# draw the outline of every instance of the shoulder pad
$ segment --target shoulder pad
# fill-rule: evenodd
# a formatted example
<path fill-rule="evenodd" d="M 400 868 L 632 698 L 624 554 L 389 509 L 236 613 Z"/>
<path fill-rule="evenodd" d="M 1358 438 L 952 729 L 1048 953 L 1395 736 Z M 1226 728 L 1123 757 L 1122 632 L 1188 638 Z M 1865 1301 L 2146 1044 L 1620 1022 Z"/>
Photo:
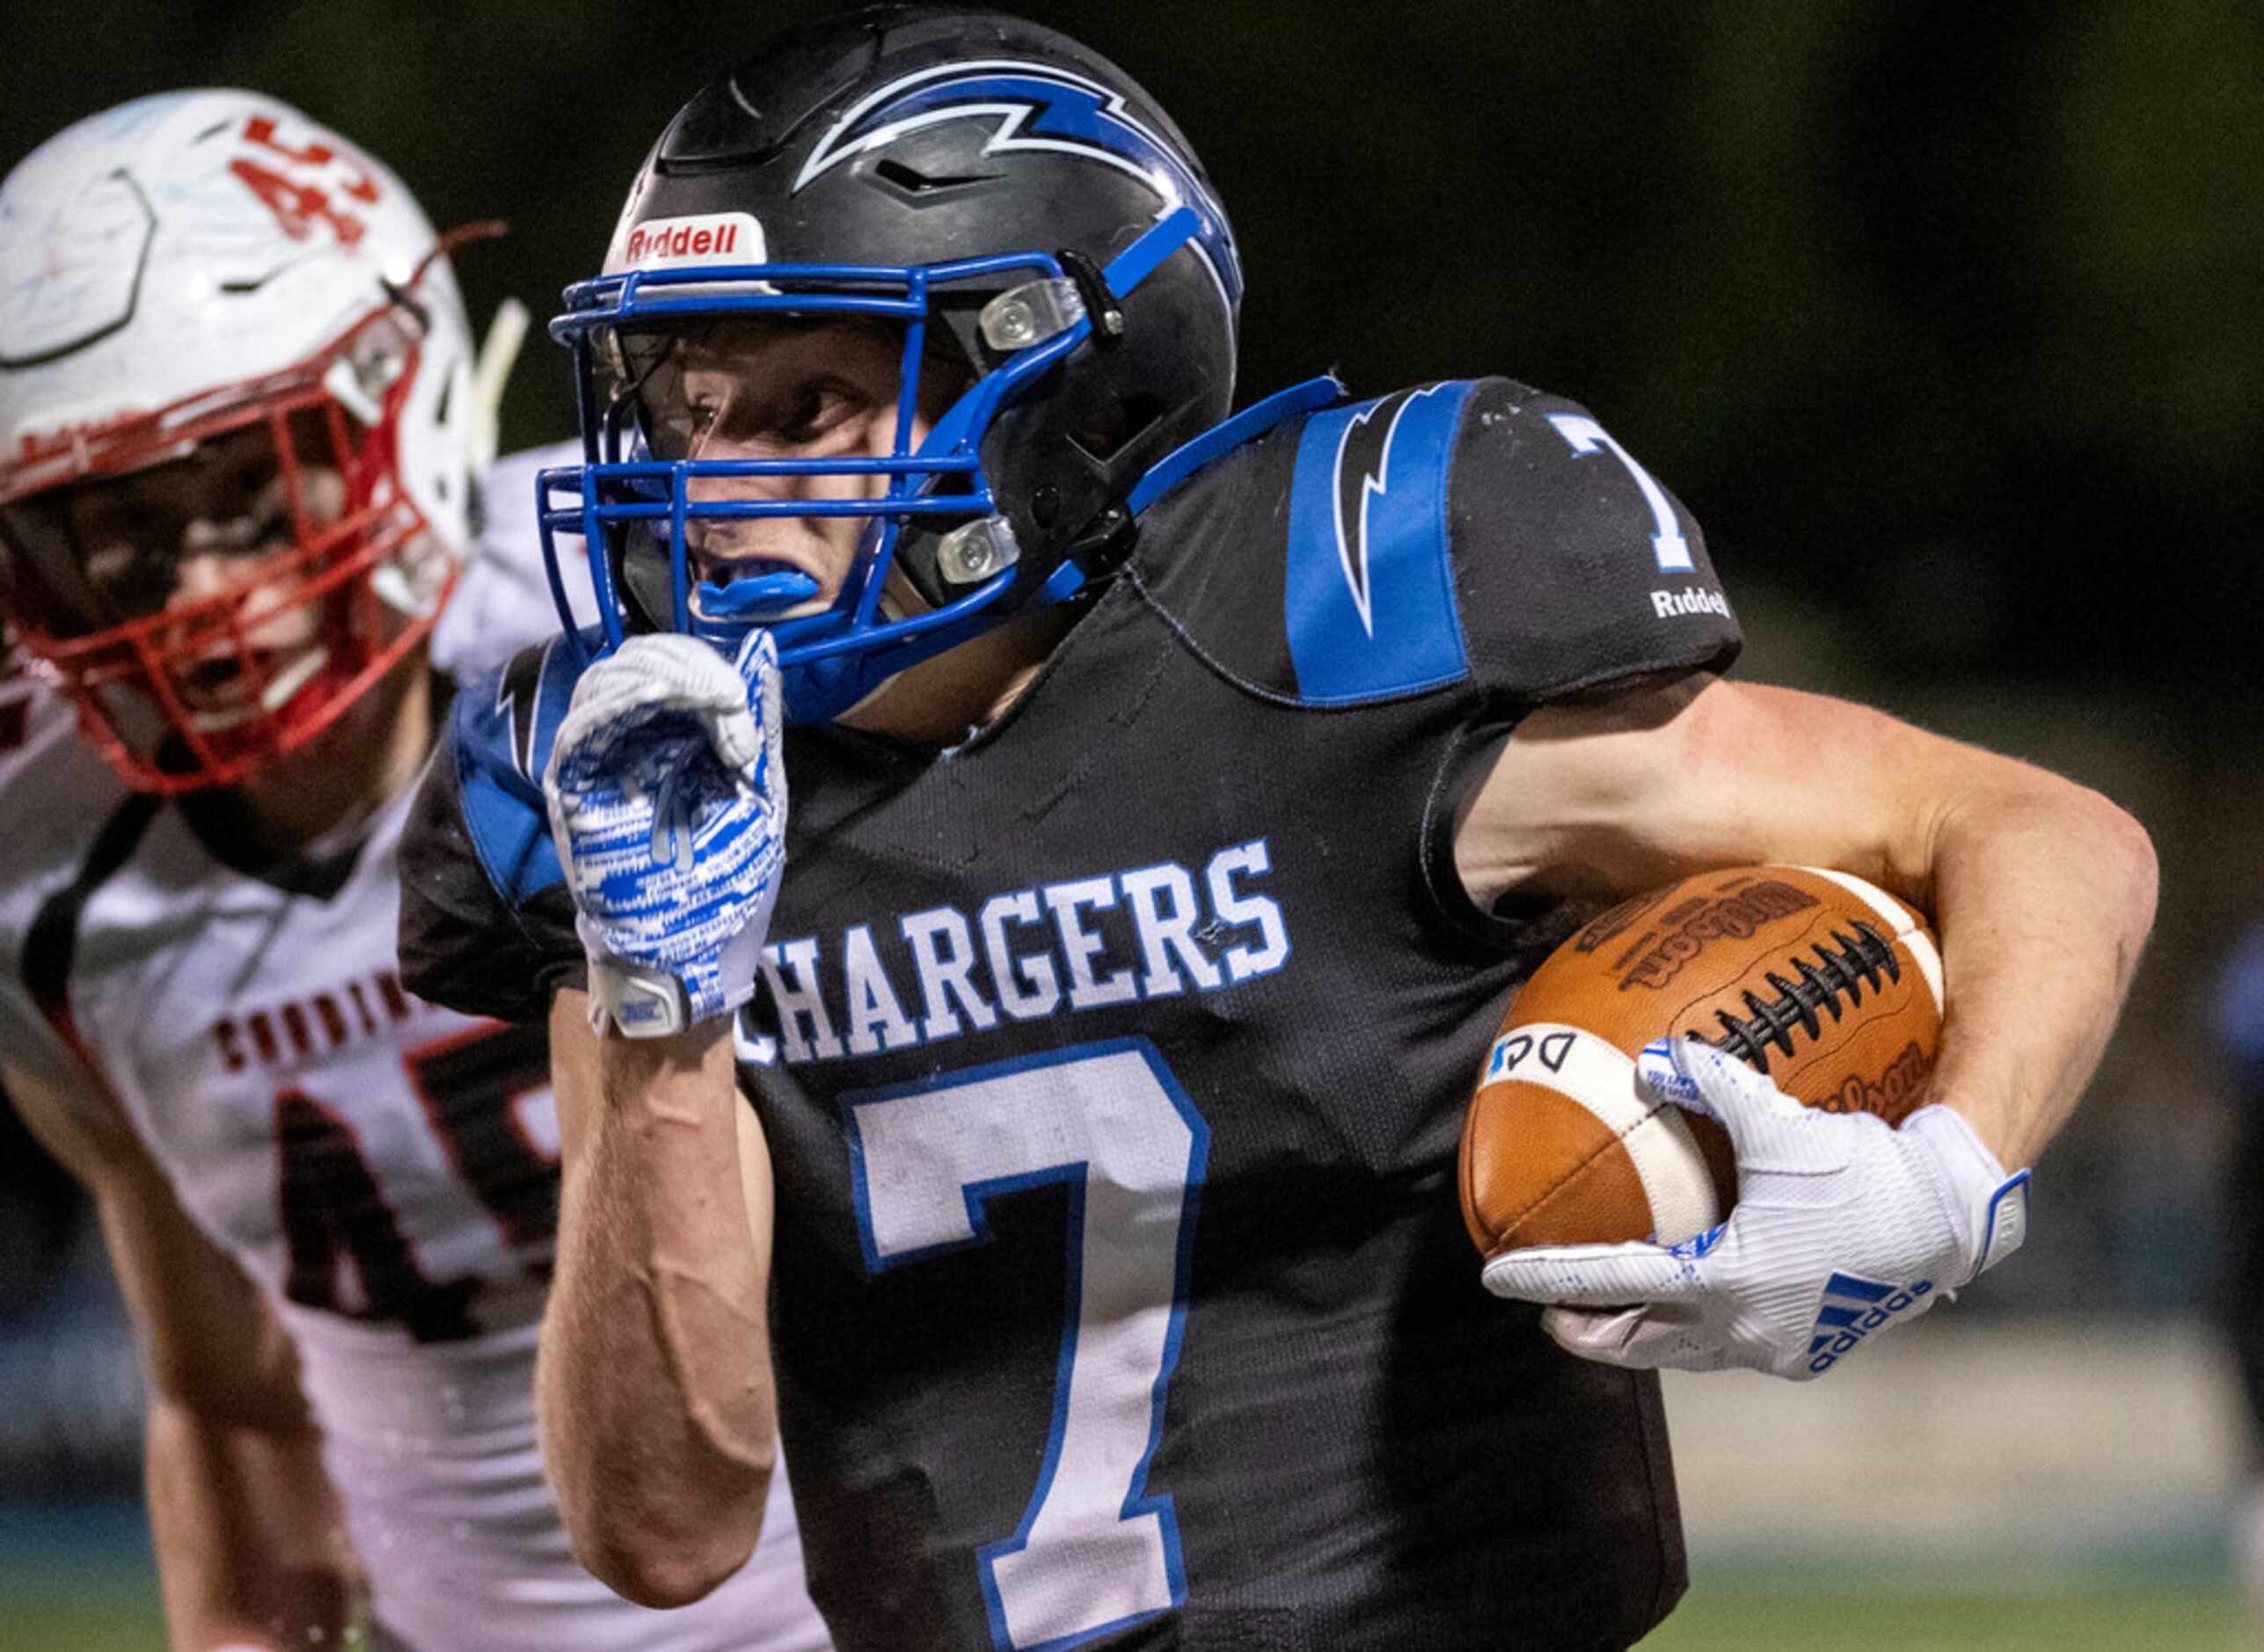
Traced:
<path fill-rule="evenodd" d="M 1728 668 L 1742 642 L 1735 618 L 1712 566 L 1698 523 L 1666 488 L 1583 407 L 1508 379 L 1481 380 L 1466 402 L 1453 460 L 1448 526 L 1461 618 L 1473 677 L 1480 689 L 1526 704 L 1647 675 Z"/>
<path fill-rule="evenodd" d="M 80 730 L 73 707 L 47 684 L 23 676 L 0 659 L 0 1047 L 9 1064 L 67 1092 L 84 1085 L 88 1071 L 47 1017 L 66 984 L 69 951 L 42 939 L 43 920 L 92 860 L 130 851 L 160 806 L 157 799 L 130 792 Z M 128 826 L 113 830 L 121 816 L 131 816 Z M 60 957 L 63 969 L 47 967 Z"/>
<path fill-rule="evenodd" d="M 1462 684 L 1518 705 L 1641 676 L 1727 667 L 1740 637 L 1693 519 L 1584 409 L 1502 378 L 1441 383 L 1325 409 L 1286 422 L 1190 476 L 1148 511 L 1131 570 L 1141 589 L 1209 663 L 1258 693 L 1320 707 L 1386 701 Z"/>
<path fill-rule="evenodd" d="M 1327 408 L 1285 421 L 1189 478 L 1146 515 L 1134 571 L 1145 593 L 1209 663 L 1260 694 L 1315 705 L 1344 705 L 1418 693 L 1463 679 L 1468 671 L 1446 541 L 1448 476 L 1467 383 L 1444 383 Z"/>
<path fill-rule="evenodd" d="M 1448 482 L 1461 411 L 1473 387 L 1467 382 L 1449 381 L 1315 413 L 1300 435 L 1289 502 L 1282 623 L 1301 699 L 1318 705 L 1343 705 L 1415 693 L 1456 682 L 1469 670 L 1457 617 L 1447 533 Z"/>
<path fill-rule="evenodd" d="M 415 995 L 466 1013 L 519 1022 L 541 1020 L 555 988 L 578 981 L 582 958 L 571 903 L 549 830 L 541 777 L 551 742 L 588 654 L 580 638 L 563 635 L 520 654 L 459 691 L 440 746 L 417 791 L 398 851 L 401 898 L 398 957 L 403 982 Z"/>
<path fill-rule="evenodd" d="M 44 879 L 67 874 L 84 853 L 87 838 L 129 793 L 79 727 L 74 709 L 58 692 L 34 678 L 0 674 L 0 909 Z"/>

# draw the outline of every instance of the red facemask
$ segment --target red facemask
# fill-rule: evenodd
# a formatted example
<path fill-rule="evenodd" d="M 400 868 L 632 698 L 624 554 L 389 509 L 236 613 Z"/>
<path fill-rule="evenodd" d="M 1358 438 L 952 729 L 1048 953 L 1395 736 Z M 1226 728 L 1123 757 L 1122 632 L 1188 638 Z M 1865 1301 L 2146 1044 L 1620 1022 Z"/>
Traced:
<path fill-rule="evenodd" d="M 398 306 L 374 311 L 332 344 L 288 370 L 91 428 L 68 430 L 0 464 L 0 581 L 21 647 L 75 703 L 86 733 L 133 787 L 167 793 L 238 783 L 316 740 L 420 643 L 437 620 L 456 567 L 398 479 L 397 435 L 401 409 L 420 365 L 416 329 Z M 89 503 L 130 511 L 165 467 L 223 449 L 258 484 L 206 547 L 183 543 L 179 527 L 144 514 L 102 534 L 110 558 L 142 556 L 134 576 L 104 582 L 90 567 Z M 358 383 L 365 417 L 349 411 L 338 389 Z M 208 573 L 194 593 L 180 574 L 197 559 Z M 154 543 L 120 546 L 139 521 Z M 208 577 L 215 555 L 227 558 L 225 578 Z"/>

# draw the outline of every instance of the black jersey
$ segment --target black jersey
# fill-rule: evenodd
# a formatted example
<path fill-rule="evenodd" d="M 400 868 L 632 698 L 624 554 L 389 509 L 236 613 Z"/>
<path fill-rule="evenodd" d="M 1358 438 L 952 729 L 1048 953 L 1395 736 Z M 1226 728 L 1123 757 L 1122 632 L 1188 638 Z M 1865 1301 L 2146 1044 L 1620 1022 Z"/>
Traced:
<path fill-rule="evenodd" d="M 1552 698 L 1632 677 L 1726 666 L 1738 637 L 1692 522 L 1581 409 L 1512 383 L 1450 383 L 1291 418 L 1203 468 L 1145 512 L 1136 552 L 1006 715 L 940 755 L 831 727 L 790 731 L 787 866 L 739 1049 L 778 1176 L 774 1357 L 813 1591 L 844 1647 L 1624 1647 L 1661 1619 L 1685 1585 L 1683 1552 L 1655 1379 L 1569 1358 L 1539 1333 L 1535 1309 L 1486 1296 L 1458 1211 L 1453 1164 L 1463 1112 L 1508 996 L 1577 915 L 1479 913 L 1463 894 L 1450 853 L 1454 806 L 1520 717 Z M 553 658 L 467 704 L 427 791 L 422 855 L 412 849 L 403 956 L 413 985 L 491 1012 L 532 1014 L 579 956 L 531 783 L 572 673 Z"/>

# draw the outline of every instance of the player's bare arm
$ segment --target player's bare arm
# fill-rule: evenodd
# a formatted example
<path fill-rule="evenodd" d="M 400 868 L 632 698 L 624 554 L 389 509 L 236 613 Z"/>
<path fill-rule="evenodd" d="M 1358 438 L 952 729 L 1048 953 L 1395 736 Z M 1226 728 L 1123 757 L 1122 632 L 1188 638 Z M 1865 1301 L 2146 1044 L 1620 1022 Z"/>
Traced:
<path fill-rule="evenodd" d="M 544 1436 L 578 1556 L 598 1576 L 642 1604 L 678 1606 L 702 1598 L 745 1562 L 761 1532 L 775 1436 L 766 1317 L 770 1220 L 768 1163 L 733 1076 L 732 1017 L 749 998 L 780 866 L 785 804 L 776 649 L 767 637 L 750 639 L 732 663 L 692 639 L 650 636 L 590 668 L 578 680 L 544 774 L 552 839 L 575 900 L 590 990 L 558 992 L 550 1009 L 563 1169 L 559 1277 L 545 1322 L 537 1388 Z"/>
<path fill-rule="evenodd" d="M 1870 709 L 1822 697 L 1698 676 L 1541 710 L 1522 724 L 1465 808 L 1455 849 L 1464 883 L 1479 903 L 1588 886 L 1630 893 L 1703 866 L 1771 861 L 1830 866 L 1871 879 L 1935 916 L 1943 943 L 1946 1026 L 1930 1095 L 1962 1114 L 2006 1168 L 2030 1166 L 2073 1108 L 2103 1049 L 2152 918 L 2157 868 L 2144 830 L 2107 799 L 2034 766 L 1933 735 Z"/>
<path fill-rule="evenodd" d="M 29 1126 L 93 1194 L 110 1257 L 134 1318 L 149 1378 L 145 1480 L 170 1641 L 178 1648 L 339 1645 L 359 1590 L 359 1567 L 345 1533 L 342 1512 L 319 1459 L 319 1436 L 300 1391 L 293 1347 L 251 1281 L 186 1217 L 162 1173 L 104 1099 L 88 1091 L 65 1094 L 24 1071 L 9 1070 L 5 1081 Z"/>
<path fill-rule="evenodd" d="M 672 1039 L 630 1040 L 593 1033 L 585 993 L 559 992 L 551 1017 L 553 1081 L 559 1102 L 564 1177 L 558 1266 L 544 1330 L 537 1389 L 546 1458 L 580 1561 L 614 1589 L 645 1605 L 674 1606 L 701 1597 L 745 1562 L 760 1533 L 777 1437 L 765 1315 L 770 1224 L 770 1168 L 755 1117 L 736 1092 L 727 1021 L 708 1020 Z"/>

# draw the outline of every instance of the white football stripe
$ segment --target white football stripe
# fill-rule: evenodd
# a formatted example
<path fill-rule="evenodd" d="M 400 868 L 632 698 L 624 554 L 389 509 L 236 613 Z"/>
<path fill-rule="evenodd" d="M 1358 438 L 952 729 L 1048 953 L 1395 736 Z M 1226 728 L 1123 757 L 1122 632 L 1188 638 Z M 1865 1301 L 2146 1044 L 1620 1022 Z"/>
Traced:
<path fill-rule="evenodd" d="M 1520 1080 L 1553 1090 L 1581 1106 L 1620 1139 L 1632 1163 L 1650 1203 L 1654 1235 L 1661 1243 L 1677 1243 L 1713 1226 L 1721 1217 L 1709 1172 L 1679 1108 L 1669 1104 L 1654 1111 L 1636 1085 L 1634 1062 L 1606 1040 L 1562 1023 L 1526 1023 L 1495 1043 L 1496 1049 L 1511 1036 L 1532 1037 L 1534 1052 L 1507 1071 L 1488 1067 L 1489 1081 Z M 1564 1055 L 1553 1069 L 1537 1055 L 1546 1042 L 1568 1035 Z"/>
<path fill-rule="evenodd" d="M 1932 993 L 1939 1014 L 1944 1008 L 1943 969 L 1939 950 L 1910 909 L 1867 881 L 1851 874 L 1827 867 L 1800 867 L 1806 871 L 1839 884 L 1869 905 L 1910 951 Z"/>
<path fill-rule="evenodd" d="M 1652 1206 L 1655 1240 L 1661 1244 L 1678 1244 L 1705 1231 L 1722 1218 L 1712 1178 L 1683 1109 L 1675 1104 L 1661 1105 L 1643 1127 L 1626 1138 Z"/>

